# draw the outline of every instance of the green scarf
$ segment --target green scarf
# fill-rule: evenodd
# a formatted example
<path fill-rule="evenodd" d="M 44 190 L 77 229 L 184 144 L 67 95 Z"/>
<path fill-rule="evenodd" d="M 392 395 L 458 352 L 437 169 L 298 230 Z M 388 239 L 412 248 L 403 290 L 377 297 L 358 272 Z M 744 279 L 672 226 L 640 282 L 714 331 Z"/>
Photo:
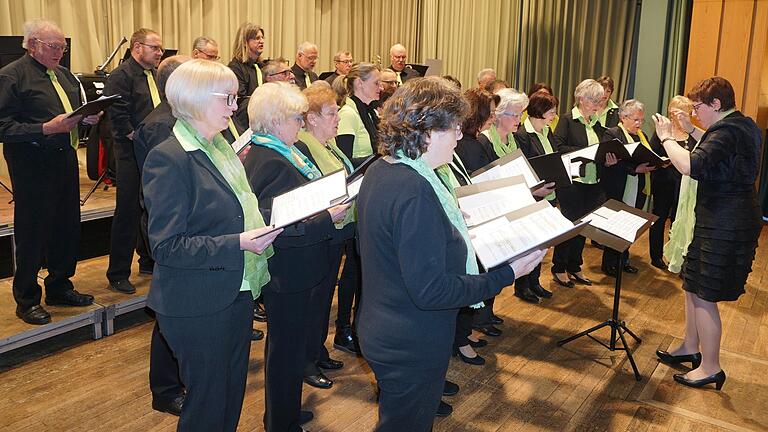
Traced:
<path fill-rule="evenodd" d="M 183 120 L 178 119 L 173 128 L 173 132 L 184 150 L 189 152 L 199 150 L 205 154 L 223 177 L 237 198 L 243 211 L 245 231 L 251 230 L 266 226 L 259 210 L 257 197 L 253 192 L 248 181 L 244 168 L 234 151 L 220 133 L 214 136 L 210 142 L 204 138 L 188 123 Z M 244 250 L 244 265 L 243 282 L 240 289 L 242 291 L 250 290 L 254 298 L 258 297 L 262 287 L 270 281 L 267 261 L 274 253 L 271 245 L 261 254 L 257 254 Z"/>
<path fill-rule="evenodd" d="M 470 240 L 469 233 L 461 211 L 454 196 L 445 186 L 434 172 L 421 157 L 414 161 L 403 154 L 402 150 L 398 150 L 396 154 L 397 158 L 394 162 L 403 164 L 412 168 L 420 175 L 428 181 L 438 198 L 446 215 L 451 223 L 461 234 L 465 242 L 467 251 L 466 266 L 466 273 L 470 275 L 475 275 L 479 274 L 479 269 L 477 263 L 476 256 Z M 443 167 L 448 168 L 445 164 Z"/>
<path fill-rule="evenodd" d="M 683 175 L 681 181 L 679 196 L 675 219 L 670 227 L 669 240 L 664 246 L 663 253 L 668 262 L 668 269 L 674 273 L 680 273 L 688 247 L 692 241 L 694 228 L 696 219 L 695 210 L 697 193 L 698 181 L 687 175 Z M 698 147 L 698 142 L 694 148 Z"/>
<path fill-rule="evenodd" d="M 504 143 L 501 138 L 495 125 L 491 125 L 491 127 L 487 130 L 480 133 L 484 134 L 491 141 L 494 151 L 499 158 L 514 152 L 518 147 L 512 133 L 507 134 L 507 143 Z"/>
<path fill-rule="evenodd" d="M 323 175 L 327 175 L 340 169 L 345 169 L 348 176 L 354 169 L 349 159 L 339 150 L 335 143 L 335 138 L 332 138 L 324 144 L 320 143 L 314 135 L 307 131 L 302 129 L 298 135 L 298 139 L 306 144 L 313 158 Z"/>
<path fill-rule="evenodd" d="M 254 133 L 251 139 L 252 143 L 259 146 L 269 148 L 277 152 L 287 159 L 303 176 L 309 180 L 314 180 L 323 176 L 321 171 L 304 155 L 300 152 L 292 145 L 287 145 L 273 135 L 269 134 Z"/>
<path fill-rule="evenodd" d="M 588 145 L 591 145 L 599 143 L 599 138 L 595 132 L 594 127 L 598 121 L 597 117 L 593 115 L 589 120 L 584 119 L 578 107 L 574 106 L 572 113 L 573 118 L 584 125 L 587 137 Z M 584 184 L 595 184 L 598 182 L 597 177 L 597 165 L 593 162 L 588 162 L 585 167 L 585 175 L 574 180 Z"/>

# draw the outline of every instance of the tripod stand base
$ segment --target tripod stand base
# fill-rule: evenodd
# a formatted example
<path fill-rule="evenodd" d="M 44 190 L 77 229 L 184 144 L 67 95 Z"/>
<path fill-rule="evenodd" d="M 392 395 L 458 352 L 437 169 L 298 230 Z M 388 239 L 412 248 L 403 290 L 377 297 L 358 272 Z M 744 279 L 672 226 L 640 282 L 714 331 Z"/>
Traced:
<path fill-rule="evenodd" d="M 628 333 L 639 345 L 642 341 L 638 336 L 628 329 L 623 321 L 618 321 L 613 319 L 609 319 L 591 328 L 557 342 L 557 346 L 562 346 L 581 337 L 586 336 L 606 347 L 611 351 L 620 350 L 625 351 L 637 381 L 641 381 L 641 376 L 633 357 L 632 353 L 629 348 L 624 334 Z M 611 327 L 611 337 L 607 345 L 590 334 L 605 327 Z M 617 334 L 621 343 L 621 347 L 616 347 L 617 338 Z"/>

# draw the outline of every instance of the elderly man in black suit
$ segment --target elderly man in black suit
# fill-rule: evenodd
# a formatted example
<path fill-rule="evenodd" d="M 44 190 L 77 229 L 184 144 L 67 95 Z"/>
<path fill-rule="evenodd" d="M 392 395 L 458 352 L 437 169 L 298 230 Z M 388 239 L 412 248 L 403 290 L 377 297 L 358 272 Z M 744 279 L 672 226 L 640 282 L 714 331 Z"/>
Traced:
<path fill-rule="evenodd" d="M 395 72 L 397 76 L 398 83 L 401 84 L 412 78 L 416 78 L 421 76 L 418 71 L 417 71 L 406 64 L 407 58 L 407 49 L 401 44 L 397 43 L 390 48 L 390 55 L 391 65 L 388 67 Z"/>

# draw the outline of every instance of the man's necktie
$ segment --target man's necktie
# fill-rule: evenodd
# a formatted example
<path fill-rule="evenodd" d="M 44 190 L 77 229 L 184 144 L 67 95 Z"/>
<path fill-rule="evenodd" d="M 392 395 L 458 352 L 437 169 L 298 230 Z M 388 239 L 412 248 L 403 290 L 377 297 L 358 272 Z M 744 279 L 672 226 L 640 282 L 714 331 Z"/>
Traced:
<path fill-rule="evenodd" d="M 53 70 L 49 69 L 45 72 L 49 77 L 57 94 L 58 95 L 64 109 L 65 113 L 69 113 L 73 111 L 71 104 L 64 90 L 60 84 Z M 78 129 L 76 125 L 70 132 L 70 136 L 71 146 L 76 150 L 78 146 Z"/>
<path fill-rule="evenodd" d="M 160 98 L 158 90 L 151 70 L 144 70 L 144 73 L 147 77 L 147 81 L 153 105 L 153 107 L 157 107 L 160 103 Z"/>

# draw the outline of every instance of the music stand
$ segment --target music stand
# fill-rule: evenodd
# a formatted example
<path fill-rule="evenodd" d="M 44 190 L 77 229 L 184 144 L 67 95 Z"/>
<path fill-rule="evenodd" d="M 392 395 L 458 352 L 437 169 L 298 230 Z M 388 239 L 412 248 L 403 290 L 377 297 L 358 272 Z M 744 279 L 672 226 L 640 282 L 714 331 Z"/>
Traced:
<path fill-rule="evenodd" d="M 623 333 L 629 334 L 638 344 L 643 341 L 626 326 L 625 322 L 620 319 L 619 314 L 622 274 L 625 261 L 628 256 L 628 249 L 634 243 L 587 224 L 580 234 L 591 239 L 617 252 L 618 256 L 617 271 L 614 292 L 613 306 L 611 318 L 593 327 L 557 342 L 557 346 L 562 346 L 581 337 L 586 336 L 607 348 L 611 351 L 622 350 L 626 352 L 637 382 L 641 380 L 641 376 Z M 645 219 L 646 223 L 638 229 L 635 238 L 639 238 L 659 217 L 629 206 L 622 202 L 611 199 L 601 206 L 615 211 L 624 210 Z M 590 334 L 605 327 L 611 327 L 610 339 L 608 345 Z M 617 347 L 617 335 L 621 342 L 622 347 Z"/>

